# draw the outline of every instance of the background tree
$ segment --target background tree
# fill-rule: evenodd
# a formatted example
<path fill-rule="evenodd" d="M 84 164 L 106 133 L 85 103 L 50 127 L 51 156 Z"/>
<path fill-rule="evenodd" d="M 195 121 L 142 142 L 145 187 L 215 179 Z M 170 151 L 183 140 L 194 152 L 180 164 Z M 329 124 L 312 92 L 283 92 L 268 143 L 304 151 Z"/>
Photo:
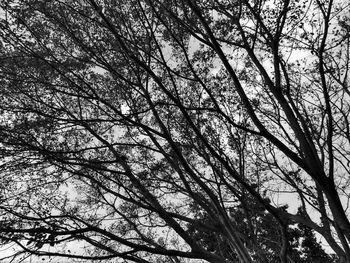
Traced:
<path fill-rule="evenodd" d="M 198 259 L 210 262 L 260 262 L 246 242 L 250 232 L 239 231 L 229 212 L 235 207 L 243 209 L 244 221 L 257 220 L 247 207 L 253 203 L 275 222 L 281 245 L 278 258 L 282 262 L 291 262 L 292 252 L 288 230 L 290 224 L 298 224 L 300 231 L 314 241 L 311 230 L 321 235 L 343 263 L 350 260 L 350 226 L 347 204 L 349 200 L 349 59 L 349 3 L 340 0 L 256 1 L 133 0 L 129 1 L 87 0 L 78 1 L 4 0 L 1 4 L 0 42 L 1 48 L 0 164 L 1 168 L 1 239 L 4 244 L 13 243 L 18 247 L 11 257 L 31 255 L 128 262 L 193 262 Z M 210 249 L 194 233 L 200 232 L 217 234 L 233 254 Z M 260 251 L 265 244 L 256 237 L 253 251 Z M 197 217 L 194 207 L 199 207 L 209 222 Z M 280 209 L 288 203 L 289 209 Z"/>
<path fill-rule="evenodd" d="M 241 205 L 235 206 L 231 209 L 230 214 L 231 219 L 235 225 L 237 232 L 252 256 L 258 262 L 279 262 L 282 240 L 281 230 L 275 227 L 279 224 L 274 217 L 269 213 L 265 213 L 265 209 L 253 199 L 245 201 L 245 208 Z M 304 225 L 291 225 L 287 226 L 288 256 L 289 262 L 330 262 L 337 262 L 338 258 L 334 255 L 328 255 L 322 247 L 316 237 L 312 229 Z M 189 230 L 202 244 L 208 250 L 221 255 L 226 258 L 234 259 L 238 262 L 235 252 L 226 241 L 224 237 L 219 235 L 213 231 L 203 230 L 195 223 L 189 225 Z M 192 211 L 197 211 L 196 217 L 210 225 L 216 226 L 217 223 L 210 218 L 204 213 L 197 208 L 193 208 Z M 287 211 L 286 206 L 279 208 Z M 246 215 L 248 212 L 249 216 Z"/>

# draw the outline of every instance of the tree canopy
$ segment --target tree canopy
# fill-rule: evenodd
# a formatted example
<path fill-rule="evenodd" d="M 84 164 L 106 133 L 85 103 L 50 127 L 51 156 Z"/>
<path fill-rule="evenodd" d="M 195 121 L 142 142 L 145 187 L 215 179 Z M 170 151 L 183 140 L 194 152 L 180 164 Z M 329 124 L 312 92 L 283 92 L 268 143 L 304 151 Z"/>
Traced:
<path fill-rule="evenodd" d="M 127 1 L 115 0 L 1 0 L 0 6 L 0 242 L 5 247 L 11 245 L 11 251 L 2 258 L 21 260 L 31 255 L 108 262 L 213 262 L 333 262 L 350 262 L 350 224 L 349 220 L 350 182 L 350 92 L 349 88 L 350 32 L 350 2 L 339 0 L 131 0 Z M 335 255 L 329 256 L 319 243 L 320 239 Z"/>

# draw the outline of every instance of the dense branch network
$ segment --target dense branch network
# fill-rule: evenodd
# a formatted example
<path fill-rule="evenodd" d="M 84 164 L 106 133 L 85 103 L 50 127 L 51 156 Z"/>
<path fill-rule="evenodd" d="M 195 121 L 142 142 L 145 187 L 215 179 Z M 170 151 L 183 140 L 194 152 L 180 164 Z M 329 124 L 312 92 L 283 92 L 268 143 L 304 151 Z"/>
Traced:
<path fill-rule="evenodd" d="M 350 258 L 350 225 L 348 212 L 350 122 L 349 71 L 350 29 L 349 4 L 342 0 L 258 1 L 133 0 L 129 1 L 88 0 L 79 1 L 6 0 L 0 3 L 1 89 L 0 122 L 1 212 L 0 239 L 3 245 L 15 244 L 16 250 L 3 258 L 21 260 L 31 255 L 111 262 L 197 262 L 203 260 L 211 262 L 348 262 Z M 335 251 L 333 256 L 328 255 L 317 242 L 315 232 Z"/>

